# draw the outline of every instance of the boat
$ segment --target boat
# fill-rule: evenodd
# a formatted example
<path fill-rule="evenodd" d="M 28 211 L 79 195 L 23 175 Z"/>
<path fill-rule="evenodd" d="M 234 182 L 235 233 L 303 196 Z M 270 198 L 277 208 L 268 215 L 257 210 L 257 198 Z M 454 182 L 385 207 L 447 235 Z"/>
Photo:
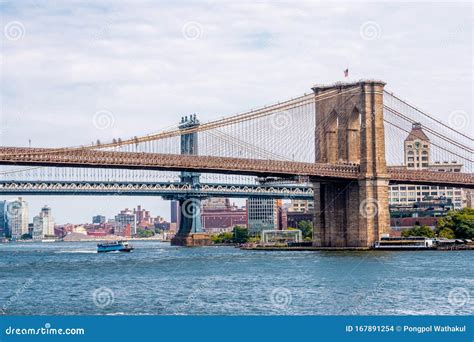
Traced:
<path fill-rule="evenodd" d="M 126 241 L 114 241 L 110 242 L 106 242 L 97 244 L 98 249 L 97 251 L 98 253 L 111 252 L 131 252 L 134 248 Z"/>
<path fill-rule="evenodd" d="M 382 237 L 380 240 L 375 242 L 375 249 L 394 250 L 417 250 L 424 249 L 428 250 L 437 248 L 434 243 L 434 239 L 422 237 Z"/>

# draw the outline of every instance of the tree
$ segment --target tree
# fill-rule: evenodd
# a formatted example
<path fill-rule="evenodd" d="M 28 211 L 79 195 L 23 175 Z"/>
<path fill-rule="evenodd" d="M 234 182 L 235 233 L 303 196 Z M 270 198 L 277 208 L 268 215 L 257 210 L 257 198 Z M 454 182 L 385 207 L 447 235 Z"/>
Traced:
<path fill-rule="evenodd" d="M 298 229 L 301 230 L 303 239 L 307 240 L 308 239 L 312 239 L 313 231 L 313 223 L 310 221 L 300 221 L 298 224 Z"/>
<path fill-rule="evenodd" d="M 215 234 L 210 237 L 212 242 L 217 244 L 222 243 L 245 243 L 249 241 L 248 229 L 237 226 L 235 226 L 232 232 L 222 232 L 224 233 Z"/>
<path fill-rule="evenodd" d="M 21 237 L 22 240 L 27 240 L 32 239 L 32 236 L 30 234 L 26 233 L 24 234 L 22 234 Z"/>
<path fill-rule="evenodd" d="M 233 229 L 233 242 L 236 243 L 245 243 L 249 241 L 248 229 L 240 227 L 241 226 L 235 226 Z"/>
<path fill-rule="evenodd" d="M 233 241 L 233 233 L 231 232 L 224 232 L 222 233 L 216 234 L 211 236 L 211 240 L 212 242 L 217 244 L 220 243 L 232 243 Z"/>
<path fill-rule="evenodd" d="M 440 238 L 453 239 L 455 238 L 455 235 L 452 229 L 445 227 L 447 228 L 444 228 L 438 232 L 438 235 Z"/>
<path fill-rule="evenodd" d="M 474 209 L 468 208 L 464 208 L 460 210 L 451 210 L 447 215 L 440 219 L 437 223 L 437 227 L 438 235 L 444 228 L 448 228 L 452 230 L 456 238 L 465 239 L 474 239 Z"/>
<path fill-rule="evenodd" d="M 402 237 L 409 237 L 413 236 L 422 237 L 434 238 L 435 237 L 435 233 L 432 229 L 425 225 L 421 226 L 415 226 L 412 228 L 405 230 L 401 233 Z"/>
<path fill-rule="evenodd" d="M 140 229 L 137 231 L 138 237 L 143 238 L 148 238 L 154 236 L 154 232 L 152 230 L 148 230 Z"/>

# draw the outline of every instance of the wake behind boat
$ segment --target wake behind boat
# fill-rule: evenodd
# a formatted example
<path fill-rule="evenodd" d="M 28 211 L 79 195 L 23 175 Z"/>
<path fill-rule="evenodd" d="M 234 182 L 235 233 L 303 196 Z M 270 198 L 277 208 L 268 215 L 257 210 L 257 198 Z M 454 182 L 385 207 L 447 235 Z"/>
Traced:
<path fill-rule="evenodd" d="M 98 253 L 111 252 L 131 252 L 134 248 L 126 241 L 113 241 L 111 242 L 99 243 L 97 246 L 97 251 Z"/>

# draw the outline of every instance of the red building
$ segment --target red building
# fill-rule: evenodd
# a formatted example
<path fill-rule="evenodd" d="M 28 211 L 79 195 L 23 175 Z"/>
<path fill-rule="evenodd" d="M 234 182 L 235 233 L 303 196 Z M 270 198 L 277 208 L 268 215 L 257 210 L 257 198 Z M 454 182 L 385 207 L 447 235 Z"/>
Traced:
<path fill-rule="evenodd" d="M 201 216 L 202 227 L 207 232 L 214 233 L 230 231 L 236 226 L 247 227 L 247 212 L 245 208 L 239 208 L 234 204 L 230 204 L 229 199 L 219 198 L 213 198 L 203 201 Z"/>

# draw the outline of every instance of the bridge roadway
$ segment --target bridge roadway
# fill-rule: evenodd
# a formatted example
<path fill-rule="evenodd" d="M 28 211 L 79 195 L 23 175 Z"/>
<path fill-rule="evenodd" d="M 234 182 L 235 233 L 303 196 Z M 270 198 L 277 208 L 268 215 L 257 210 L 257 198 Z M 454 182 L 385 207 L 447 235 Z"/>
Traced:
<path fill-rule="evenodd" d="M 134 152 L 121 152 L 96 150 L 79 148 L 69 149 L 0 147 L 0 165 L 48 166 L 61 167 L 112 168 L 154 170 L 187 171 L 262 176 L 309 176 L 314 181 L 357 180 L 361 174 L 359 165 L 349 164 L 310 163 L 286 161 L 207 156 Z M 474 188 L 474 174 L 457 172 L 442 172 L 423 170 L 409 170 L 398 167 L 387 167 L 389 183 L 402 183 L 419 184 Z"/>

